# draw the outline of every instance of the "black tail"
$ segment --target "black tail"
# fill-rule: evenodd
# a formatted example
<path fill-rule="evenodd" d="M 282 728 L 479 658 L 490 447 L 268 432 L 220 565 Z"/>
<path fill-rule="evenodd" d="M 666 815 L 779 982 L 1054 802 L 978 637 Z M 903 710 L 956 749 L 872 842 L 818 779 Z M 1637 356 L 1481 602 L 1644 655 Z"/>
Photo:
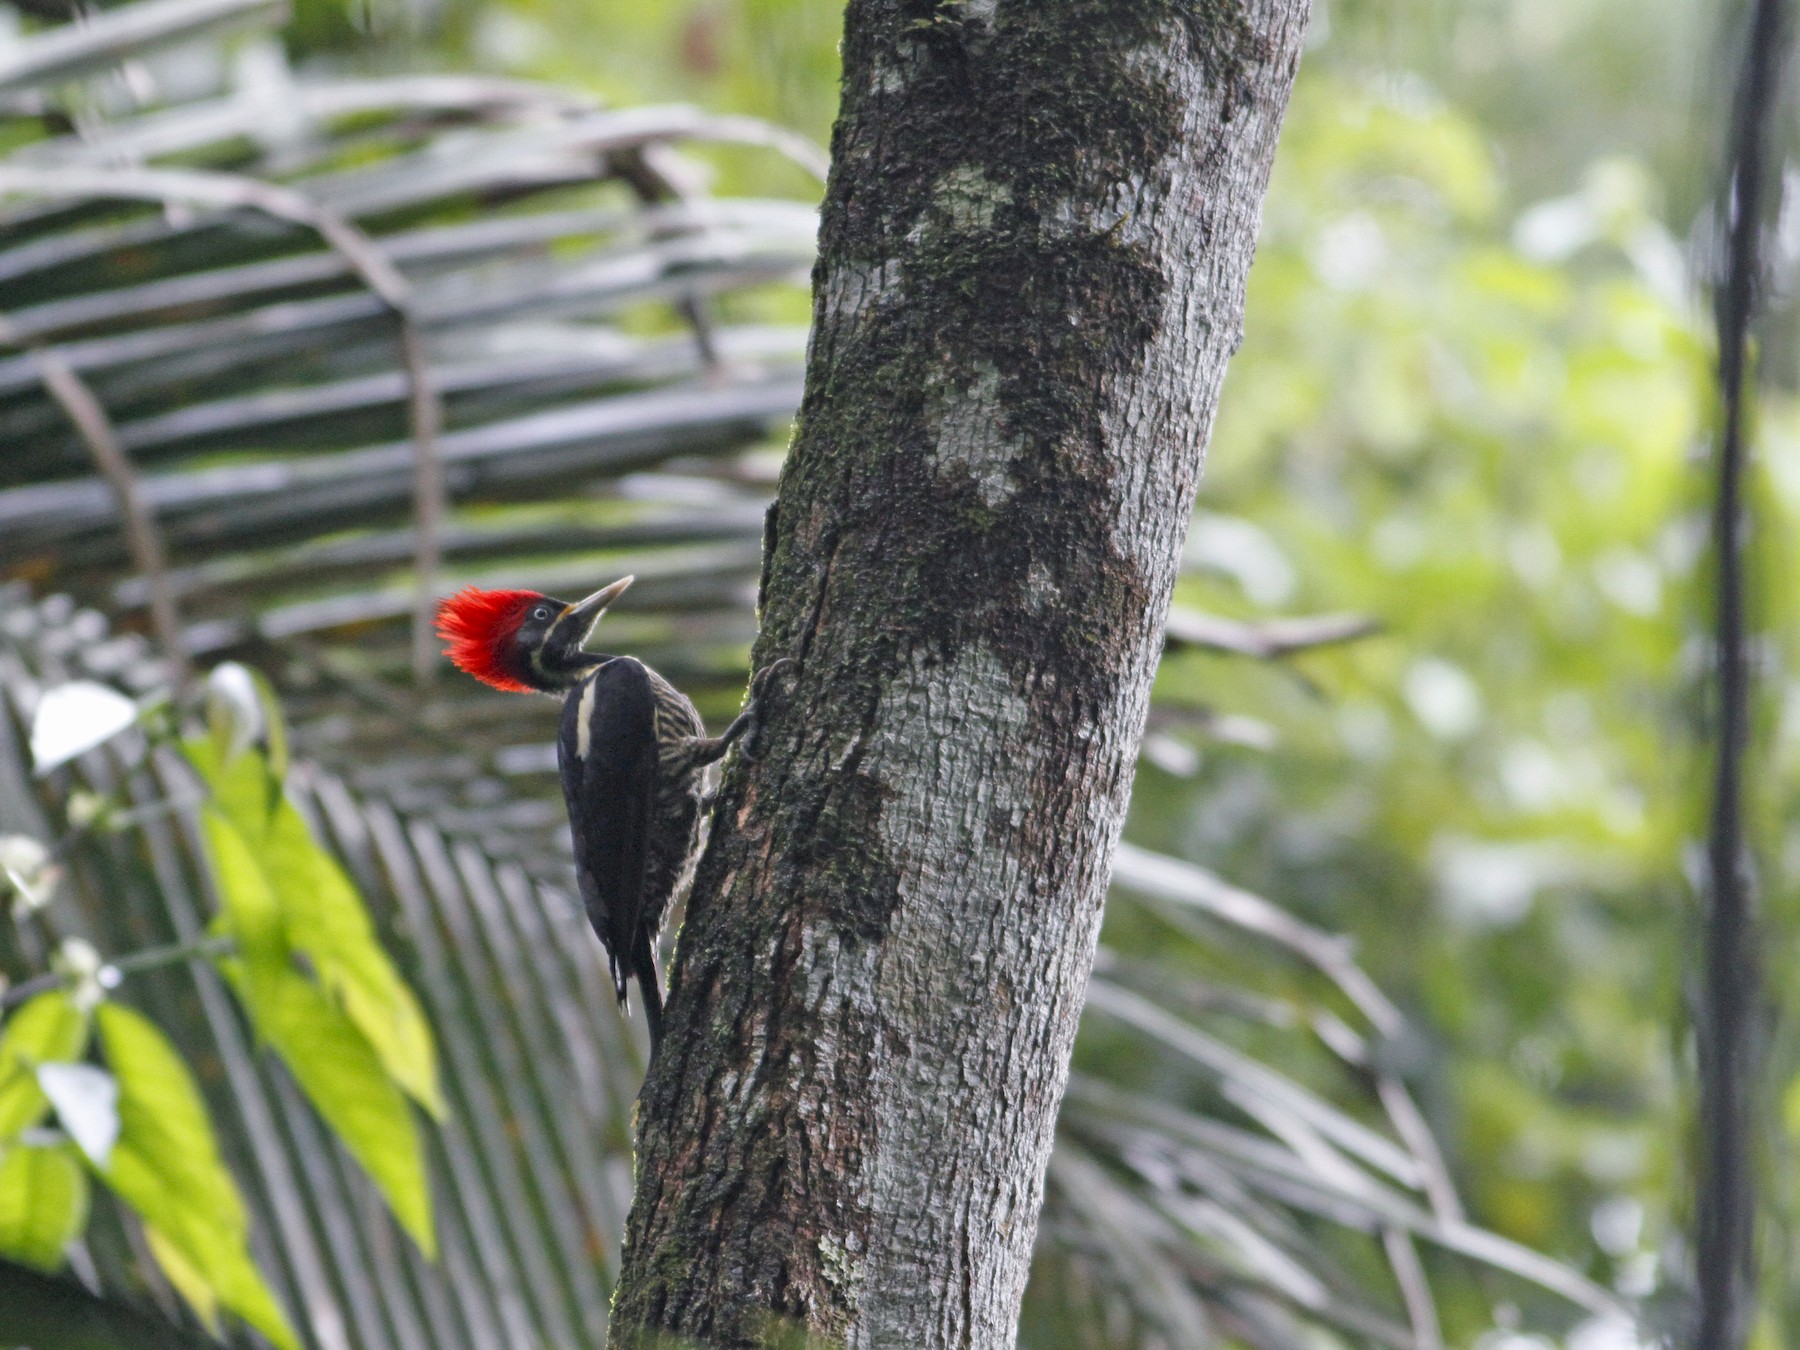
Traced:
<path fill-rule="evenodd" d="M 663 1023 L 663 996 L 653 947 L 648 934 L 640 930 L 634 954 L 632 972 L 638 978 L 651 1045 L 650 1062 L 654 1063 L 662 1041 Z"/>

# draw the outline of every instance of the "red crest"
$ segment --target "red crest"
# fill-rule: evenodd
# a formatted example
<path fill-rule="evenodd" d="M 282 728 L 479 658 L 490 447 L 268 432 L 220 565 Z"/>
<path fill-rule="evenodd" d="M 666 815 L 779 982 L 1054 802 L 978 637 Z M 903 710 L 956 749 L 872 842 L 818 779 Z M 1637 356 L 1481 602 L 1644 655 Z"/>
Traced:
<path fill-rule="evenodd" d="M 444 653 L 459 668 L 492 687 L 511 692 L 535 692 L 515 676 L 508 646 L 533 605 L 547 599 L 539 593 L 520 590 L 485 590 L 468 587 L 442 602 L 438 609 L 436 633 L 450 644 Z"/>

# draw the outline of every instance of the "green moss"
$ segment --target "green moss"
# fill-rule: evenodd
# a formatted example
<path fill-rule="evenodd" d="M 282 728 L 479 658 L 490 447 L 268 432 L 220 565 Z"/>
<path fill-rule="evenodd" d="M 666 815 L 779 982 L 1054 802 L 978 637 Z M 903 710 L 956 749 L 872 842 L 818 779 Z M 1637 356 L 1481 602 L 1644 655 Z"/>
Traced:
<path fill-rule="evenodd" d="M 778 820 L 772 848 L 783 870 L 783 885 L 778 888 L 786 898 L 801 893 L 844 937 L 863 942 L 879 942 L 899 901 L 899 873 L 880 846 L 879 822 L 885 791 L 876 780 L 848 765 L 845 771 L 809 784 L 798 810 Z"/>

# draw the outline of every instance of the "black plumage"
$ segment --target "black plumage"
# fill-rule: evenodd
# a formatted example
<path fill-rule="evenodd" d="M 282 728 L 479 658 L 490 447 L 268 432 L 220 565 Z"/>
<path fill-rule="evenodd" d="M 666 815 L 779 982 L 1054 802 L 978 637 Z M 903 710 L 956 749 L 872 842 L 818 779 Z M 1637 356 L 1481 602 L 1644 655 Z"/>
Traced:
<path fill-rule="evenodd" d="M 558 740 L 559 770 L 570 817 L 580 891 L 593 928 L 608 951 L 616 995 L 625 1004 L 629 976 L 639 981 L 653 1044 L 660 1042 L 662 1008 L 654 947 L 697 854 L 707 766 L 721 757 L 747 724 L 742 718 L 721 737 L 709 738 L 691 701 L 638 660 L 624 656 L 608 659 L 565 695 Z"/>
<path fill-rule="evenodd" d="M 558 741 L 558 765 L 573 838 L 579 888 L 590 923 L 608 951 L 616 994 L 623 1003 L 644 908 L 645 859 L 651 799 L 656 789 L 657 759 L 653 708 L 647 673 L 639 662 L 615 657 L 564 698 Z"/>
<path fill-rule="evenodd" d="M 557 695 L 564 700 L 558 739 L 559 772 L 570 819 L 580 894 L 594 930 L 607 951 L 617 999 L 625 1005 L 630 977 L 639 981 L 654 1054 L 662 1032 L 662 995 L 654 950 L 674 902 L 697 858 L 705 796 L 705 770 L 753 727 L 766 678 L 791 662 L 780 659 L 753 678 L 747 707 L 719 737 L 707 737 L 694 704 L 659 675 L 635 658 L 588 653 L 584 645 L 601 615 L 633 581 L 628 576 L 578 602 L 565 602 L 535 591 L 464 589 L 440 606 L 438 631 L 450 644 L 446 652 L 458 666 L 496 689 Z"/>

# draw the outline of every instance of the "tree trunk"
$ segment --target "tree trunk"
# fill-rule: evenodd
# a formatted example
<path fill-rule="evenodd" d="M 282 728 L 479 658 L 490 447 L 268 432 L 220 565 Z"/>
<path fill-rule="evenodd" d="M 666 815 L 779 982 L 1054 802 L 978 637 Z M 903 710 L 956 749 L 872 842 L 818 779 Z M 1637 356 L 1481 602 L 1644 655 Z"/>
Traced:
<path fill-rule="evenodd" d="M 1206 438 L 1227 359 L 1236 346 L 1263 190 L 1302 41 L 1307 0 L 850 0 L 842 100 L 815 279 L 815 333 L 796 439 L 768 525 L 758 665 L 788 655 L 797 669 L 772 691 L 762 762 L 730 766 L 674 962 L 665 1046 L 641 1096 L 637 1188 L 613 1319 L 615 1344 L 762 1345 L 793 1331 L 874 1350 L 1010 1346 L 1029 1267 L 1048 1154 Z"/>

